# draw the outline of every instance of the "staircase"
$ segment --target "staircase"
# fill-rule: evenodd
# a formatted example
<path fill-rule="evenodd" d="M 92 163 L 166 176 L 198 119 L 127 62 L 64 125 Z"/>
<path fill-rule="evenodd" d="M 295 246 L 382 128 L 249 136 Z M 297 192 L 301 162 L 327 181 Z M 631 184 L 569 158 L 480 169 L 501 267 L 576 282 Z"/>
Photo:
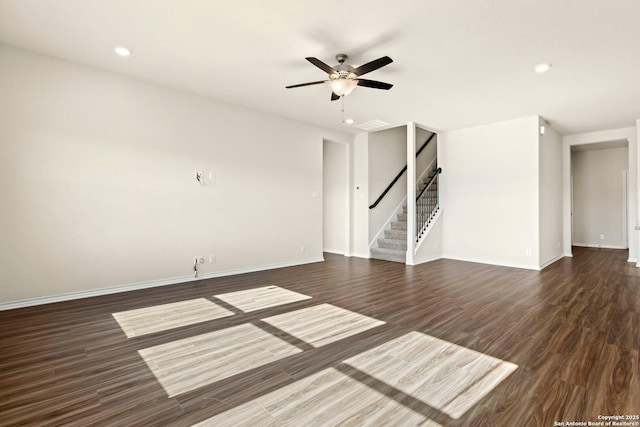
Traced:
<path fill-rule="evenodd" d="M 406 263 L 407 239 L 407 207 L 405 204 L 402 213 L 397 214 L 396 221 L 392 221 L 389 229 L 384 229 L 384 237 L 377 240 L 378 248 L 371 248 L 371 258 L 395 262 Z M 418 238 L 422 237 L 423 227 L 427 227 L 430 223 L 437 210 L 438 203 L 437 202 L 438 197 L 437 182 L 433 182 L 427 191 L 425 191 L 420 199 L 417 203 L 416 218 Z M 436 164 L 426 177 L 417 186 L 416 197 L 423 190 L 429 181 L 436 174 L 437 166 Z"/>
<path fill-rule="evenodd" d="M 397 220 L 391 222 L 391 228 L 384 231 L 384 238 L 377 239 L 378 248 L 371 248 L 371 258 L 404 263 L 406 262 L 407 238 L 407 206 L 403 206 L 403 213 L 397 214 Z"/>

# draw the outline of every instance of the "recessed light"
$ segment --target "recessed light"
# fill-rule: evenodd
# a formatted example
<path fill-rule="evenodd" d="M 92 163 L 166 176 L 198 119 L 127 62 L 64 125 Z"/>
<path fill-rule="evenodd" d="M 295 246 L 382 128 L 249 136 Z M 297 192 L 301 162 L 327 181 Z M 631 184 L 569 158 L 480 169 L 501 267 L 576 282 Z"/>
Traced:
<path fill-rule="evenodd" d="M 551 64 L 549 63 L 543 63 L 536 65 L 534 68 L 535 72 L 540 73 L 544 73 L 548 71 L 551 67 Z"/>
<path fill-rule="evenodd" d="M 354 119 L 350 118 L 346 118 L 348 119 L 345 119 L 344 123 L 345 123 L 349 125 L 353 124 L 354 123 Z"/>
<path fill-rule="evenodd" d="M 123 57 L 130 56 L 132 53 L 133 52 L 129 49 L 125 47 L 121 46 L 115 46 L 114 49 L 115 53 L 121 56 L 125 56 Z"/>

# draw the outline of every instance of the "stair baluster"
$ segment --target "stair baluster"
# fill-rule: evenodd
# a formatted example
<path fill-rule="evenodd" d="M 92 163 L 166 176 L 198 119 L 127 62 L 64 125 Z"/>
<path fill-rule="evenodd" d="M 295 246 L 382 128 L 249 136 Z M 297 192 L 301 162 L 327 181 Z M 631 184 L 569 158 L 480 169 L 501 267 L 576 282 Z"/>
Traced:
<path fill-rule="evenodd" d="M 423 236 L 439 208 L 438 185 L 438 179 L 442 169 L 436 165 L 430 174 L 425 186 L 420 192 L 416 199 L 416 242 L 418 242 Z"/>

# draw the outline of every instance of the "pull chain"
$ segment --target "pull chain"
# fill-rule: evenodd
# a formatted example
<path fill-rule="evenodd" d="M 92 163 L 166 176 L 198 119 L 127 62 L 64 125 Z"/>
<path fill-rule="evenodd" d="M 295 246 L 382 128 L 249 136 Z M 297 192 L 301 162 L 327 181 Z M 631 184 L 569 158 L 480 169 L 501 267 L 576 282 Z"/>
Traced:
<path fill-rule="evenodd" d="M 349 118 L 345 119 L 344 104 L 345 101 L 344 100 L 345 95 L 342 95 L 341 98 L 341 103 L 342 123 L 345 124 L 350 125 L 354 123 L 353 119 Z"/>

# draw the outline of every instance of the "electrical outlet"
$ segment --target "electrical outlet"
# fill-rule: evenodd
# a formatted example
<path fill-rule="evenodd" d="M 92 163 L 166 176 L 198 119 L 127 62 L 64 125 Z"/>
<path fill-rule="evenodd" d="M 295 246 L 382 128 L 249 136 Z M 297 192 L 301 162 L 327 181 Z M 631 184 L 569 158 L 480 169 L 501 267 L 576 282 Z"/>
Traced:
<path fill-rule="evenodd" d="M 605 235 L 604 234 L 600 234 L 600 240 L 604 240 L 605 239 Z"/>
<path fill-rule="evenodd" d="M 305 246 L 303 245 L 301 245 L 301 253 L 304 253 L 305 251 Z"/>
<path fill-rule="evenodd" d="M 526 249 L 525 253 L 526 255 L 527 256 L 531 256 L 532 252 L 531 249 Z"/>
<path fill-rule="evenodd" d="M 216 263 L 216 254 L 211 254 L 209 258 L 209 263 L 212 263 L 210 264 Z"/>
<path fill-rule="evenodd" d="M 194 263 L 197 264 L 204 264 L 204 258 L 201 256 L 197 256 L 195 257 L 194 258 Z"/>

